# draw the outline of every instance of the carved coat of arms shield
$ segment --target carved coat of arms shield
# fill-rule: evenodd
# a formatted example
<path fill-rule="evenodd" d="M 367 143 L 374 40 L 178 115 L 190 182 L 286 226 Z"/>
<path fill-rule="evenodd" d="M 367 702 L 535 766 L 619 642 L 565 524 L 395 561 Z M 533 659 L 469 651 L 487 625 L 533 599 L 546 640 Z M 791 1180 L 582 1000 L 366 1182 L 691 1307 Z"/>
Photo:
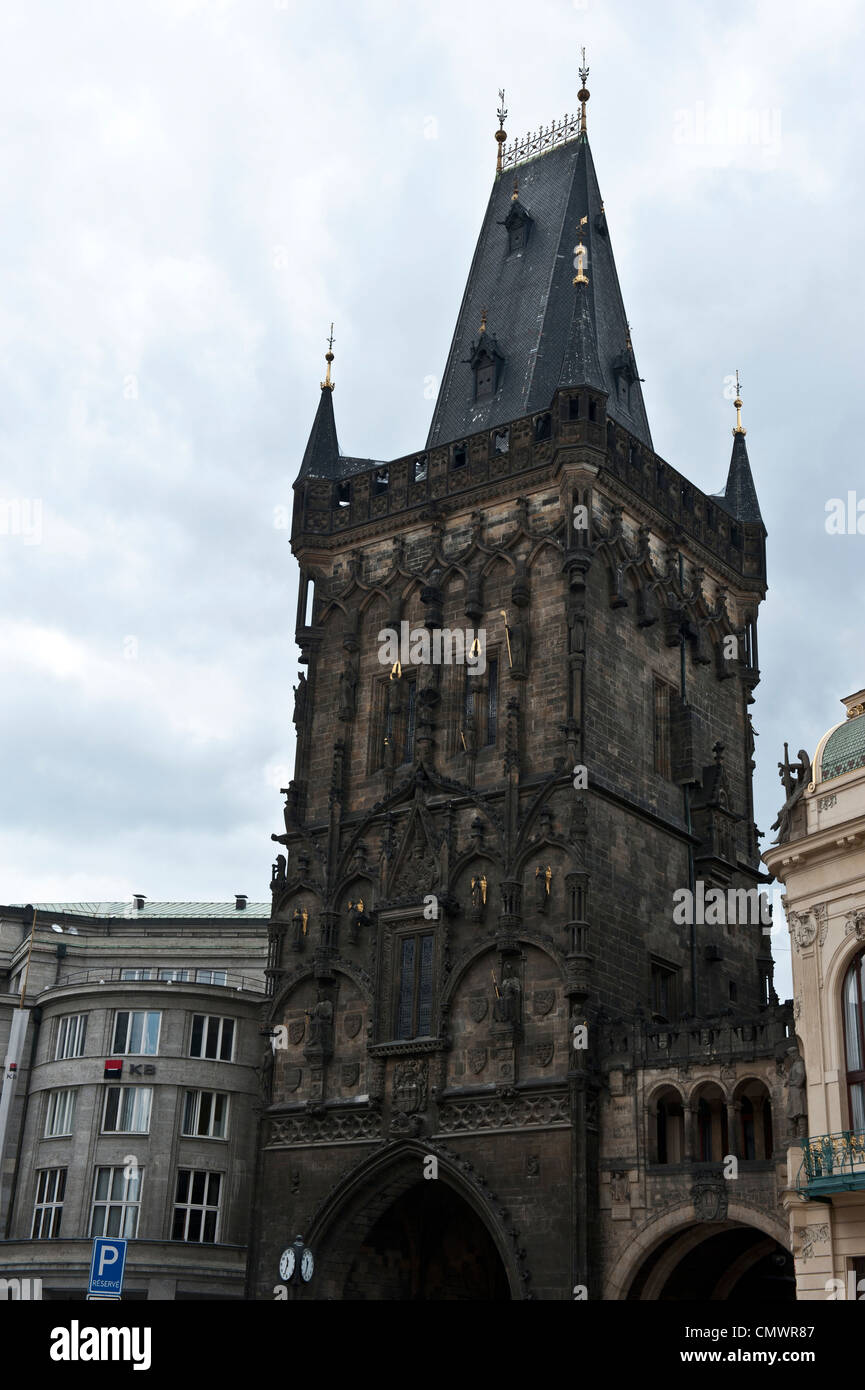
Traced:
<path fill-rule="evenodd" d="M 357 1084 L 359 1077 L 360 1068 L 358 1063 L 351 1063 L 342 1065 L 341 1072 L 341 1077 L 342 1085 L 346 1087 L 351 1087 Z"/>
<path fill-rule="evenodd" d="M 476 1047 L 468 1049 L 468 1062 L 470 1070 L 475 1074 L 480 1073 L 486 1065 L 487 1061 L 487 1049 L 484 1047 Z"/>
<path fill-rule="evenodd" d="M 469 1003 L 469 1015 L 473 1022 L 477 1023 L 481 1022 L 488 1012 L 488 1001 L 485 995 L 477 995 L 470 998 Z"/>
<path fill-rule="evenodd" d="M 286 1067 L 284 1074 L 284 1086 L 286 1091 L 293 1092 L 299 1088 L 302 1078 L 302 1069 L 299 1067 Z"/>
<path fill-rule="evenodd" d="M 554 1050 L 554 1043 L 551 1041 L 547 1041 L 536 1044 L 534 1051 L 535 1064 L 545 1067 L 551 1062 Z"/>
<path fill-rule="evenodd" d="M 288 1037 L 291 1044 L 296 1046 L 302 1041 L 305 1030 L 305 1019 L 301 1018 L 290 1021 L 288 1025 Z"/>
<path fill-rule="evenodd" d="M 358 1012 L 354 1012 L 345 1014 L 344 1023 L 344 1029 L 347 1037 L 351 1039 L 355 1038 L 360 1030 L 362 1022 L 362 1015 Z"/>
<path fill-rule="evenodd" d="M 551 989 L 536 991 L 534 995 L 534 1011 L 537 1016 L 546 1016 L 551 1010 L 555 1001 L 555 991 Z"/>

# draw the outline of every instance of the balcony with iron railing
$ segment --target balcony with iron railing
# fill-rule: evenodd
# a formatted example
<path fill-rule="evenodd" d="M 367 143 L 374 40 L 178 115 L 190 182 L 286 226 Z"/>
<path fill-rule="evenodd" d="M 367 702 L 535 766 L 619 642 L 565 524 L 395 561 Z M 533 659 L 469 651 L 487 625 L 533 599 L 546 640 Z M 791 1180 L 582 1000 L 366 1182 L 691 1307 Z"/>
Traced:
<path fill-rule="evenodd" d="M 801 1141 L 803 1154 L 797 1190 L 806 1195 L 824 1194 L 865 1189 L 865 1132 L 843 1131 L 833 1134 L 807 1137 Z"/>

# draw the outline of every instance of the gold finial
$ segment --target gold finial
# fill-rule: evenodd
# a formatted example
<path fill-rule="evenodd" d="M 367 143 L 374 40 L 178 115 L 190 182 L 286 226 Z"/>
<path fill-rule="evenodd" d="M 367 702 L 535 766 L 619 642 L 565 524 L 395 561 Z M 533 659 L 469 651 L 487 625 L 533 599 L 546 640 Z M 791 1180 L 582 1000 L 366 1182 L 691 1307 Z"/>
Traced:
<path fill-rule="evenodd" d="M 321 384 L 321 390 L 327 389 L 333 392 L 334 384 L 331 380 L 331 364 L 334 359 L 332 348 L 334 340 L 333 331 L 333 323 L 331 323 L 328 341 L 328 352 L 324 355 L 327 363 L 325 380 Z"/>
<path fill-rule="evenodd" d="M 518 180 L 516 172 L 514 176 L 513 190 L 511 198 L 511 201 L 517 201 L 519 197 L 518 184 Z"/>
<path fill-rule="evenodd" d="M 736 371 L 736 396 L 734 403 L 737 413 L 737 422 L 733 432 L 734 435 L 740 434 L 744 436 L 746 431 L 741 422 L 741 414 L 742 404 L 740 383 L 738 369 Z"/>
<path fill-rule="evenodd" d="M 578 94 L 578 98 L 581 104 L 580 133 L 585 135 L 586 131 L 586 104 L 589 99 L 590 94 L 586 86 L 589 73 L 589 69 L 585 61 L 585 47 L 581 47 L 582 65 L 579 69 L 579 75 L 581 83 L 581 88 Z"/>
<path fill-rule="evenodd" d="M 500 88 L 499 92 L 500 104 L 497 112 L 497 116 L 499 121 L 499 129 L 495 134 L 495 138 L 498 146 L 497 151 L 497 173 L 501 173 L 502 167 L 503 145 L 507 138 L 506 132 L 504 128 L 504 121 L 508 114 L 504 104 L 505 96 L 505 90 Z"/>
<path fill-rule="evenodd" d="M 584 284 L 589 284 L 588 279 L 584 272 L 583 261 L 587 253 L 586 248 L 582 241 L 582 228 L 588 224 L 588 216 L 583 216 L 580 220 L 578 228 L 579 239 L 577 244 L 574 248 L 575 255 L 575 259 L 574 263 L 577 273 L 573 279 L 573 285 Z"/>
<path fill-rule="evenodd" d="M 479 329 L 479 334 L 483 334 L 486 332 L 487 324 L 487 309 L 482 309 L 481 321 Z"/>

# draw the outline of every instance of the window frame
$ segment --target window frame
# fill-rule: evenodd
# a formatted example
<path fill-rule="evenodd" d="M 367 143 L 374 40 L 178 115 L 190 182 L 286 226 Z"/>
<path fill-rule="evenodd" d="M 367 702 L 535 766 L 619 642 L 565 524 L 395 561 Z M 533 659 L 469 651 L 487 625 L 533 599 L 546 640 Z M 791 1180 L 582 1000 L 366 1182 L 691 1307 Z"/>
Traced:
<path fill-rule="evenodd" d="M 149 1134 L 153 1111 L 153 1086 L 113 1084 L 106 1087 L 101 1122 L 101 1134 Z M 123 1102 L 123 1092 L 130 1092 L 135 1098 L 132 1103 L 132 1113 L 131 1120 L 135 1120 L 136 1110 L 143 1107 L 145 1103 L 143 1099 L 139 1102 L 138 1097 L 148 1096 L 147 1103 L 146 1128 L 107 1128 L 108 1111 L 111 1098 L 113 1092 L 120 1093 L 117 1103 L 117 1112 L 116 1117 L 119 1123 L 122 1116 Z"/>
<path fill-rule="evenodd" d="M 181 1111 L 180 1134 L 182 1138 L 203 1139 L 225 1142 L 229 1139 L 229 1131 L 230 1093 L 208 1088 L 196 1088 L 190 1087 L 184 1089 Z M 207 1131 L 202 1131 L 199 1127 L 204 1096 L 210 1098 L 210 1109 L 209 1126 Z M 214 1119 L 217 1108 L 217 1102 L 222 1102 L 222 1133 L 213 1132 Z M 190 1106 L 190 1098 L 192 1098 L 191 1108 L 193 1112 L 192 1129 L 187 1129 L 187 1111 Z"/>
<path fill-rule="evenodd" d="M 862 1107 L 865 1112 L 865 979 L 865 950 L 861 950 L 853 957 L 843 975 L 841 985 L 841 1011 L 844 1050 L 845 1084 L 848 1112 L 848 1124 L 850 1131 L 856 1133 L 865 1132 L 865 1122 L 861 1131 L 854 1124 L 853 1086 L 862 1086 Z M 859 1055 L 862 1067 L 858 1069 L 849 1067 L 849 1038 L 846 997 L 848 982 L 852 974 L 856 983 L 857 1003 L 856 1013 L 858 1033 Z"/>
<path fill-rule="evenodd" d="M 68 1170 L 67 1165 L 44 1168 L 37 1168 L 30 1240 L 56 1239 L 60 1238 Z M 53 1174 L 54 1179 L 51 1197 L 47 1196 L 48 1182 Z M 46 1234 L 44 1229 L 46 1216 L 48 1216 L 49 1229 Z M 38 1218 L 40 1229 L 38 1236 L 35 1229 Z M 58 1185 L 62 1189 L 58 1198 L 57 1194 Z"/>
<path fill-rule="evenodd" d="M 114 1013 L 111 1056 L 158 1056 L 161 1031 L 162 1011 L 154 1009 L 117 1009 Z M 129 1047 L 130 1037 L 133 1026 L 132 1020 L 138 1015 L 145 1019 L 155 1016 L 157 1021 L 155 1044 L 152 1050 L 144 1051 L 140 1049 L 134 1050 Z M 117 1043 L 117 1033 L 120 1021 L 125 1014 L 127 1021 L 125 1042 L 122 1046 Z M 148 1027 L 146 1021 L 142 1026 L 141 1043 L 147 1040 Z"/>
<path fill-rule="evenodd" d="M 57 1087 L 49 1090 L 47 1094 L 44 1129 L 41 1137 L 45 1139 L 64 1137 L 70 1137 L 74 1132 L 74 1127 L 76 1107 L 77 1087 Z M 61 1116 L 68 1127 L 60 1129 L 50 1127 L 52 1122 L 56 1123 L 60 1097 L 68 1097 Z"/>
<path fill-rule="evenodd" d="M 177 1169 L 172 1206 L 171 1233 L 169 1239 L 180 1243 L 219 1244 L 222 1210 L 221 1206 L 224 1189 L 225 1172 L 182 1165 Z M 190 1220 L 193 1212 L 201 1212 L 199 1239 L 189 1239 Z M 203 1175 L 205 1188 L 203 1202 L 193 1201 L 193 1189 L 197 1175 Z M 200 1234 L 206 1225 L 208 1213 L 214 1214 L 212 1239 L 200 1239 Z M 176 1235 L 175 1231 L 179 1212 L 184 1212 L 184 1235 Z M 181 1177 L 184 1173 L 188 1175 L 186 1191 L 187 1195 L 182 1200 L 179 1196 Z M 215 1178 L 217 1185 L 216 1203 L 209 1201 L 211 1184 Z"/>
<path fill-rule="evenodd" d="M 139 1166 L 134 1177 L 128 1176 L 124 1165 L 95 1165 L 90 1206 L 89 1239 L 104 1237 L 121 1239 L 137 1239 L 141 1208 L 144 1168 Z M 99 1176 L 103 1173 L 109 1174 L 107 1196 L 103 1199 L 98 1196 Z M 116 1233 L 109 1230 L 111 1210 L 120 1209 L 120 1229 Z M 123 1186 L 122 1196 L 116 1198 L 112 1195 L 116 1173 L 120 1175 Z M 101 1210 L 104 1218 L 100 1229 L 96 1228 L 97 1209 Z M 128 1215 L 134 1211 L 134 1229 L 128 1230 Z M 130 1186 L 135 1183 L 135 1195 L 130 1197 Z"/>
<path fill-rule="evenodd" d="M 63 1014 L 57 1020 L 57 1025 L 55 1033 L 53 1057 L 53 1061 L 68 1060 L 84 1056 L 85 1052 L 88 1012 L 72 1014 Z M 73 1050 L 64 1050 L 68 1045 L 70 1032 L 73 1034 Z"/>
<path fill-rule="evenodd" d="M 433 1037 L 435 997 L 436 959 L 436 932 L 416 925 L 397 932 L 394 940 L 396 966 L 394 982 L 393 1017 L 393 1039 L 400 1042 L 409 1042 Z M 410 993 L 410 1033 L 403 1032 L 401 1019 L 404 1005 L 405 946 L 410 942 L 414 945 L 413 975 Z M 429 985 L 428 1002 L 424 1004 L 425 972 L 424 950 L 423 943 L 426 939 L 430 941 L 428 968 Z M 428 1008 L 429 1032 L 419 1031 L 423 1013 Z"/>
<path fill-rule="evenodd" d="M 215 1014 L 193 1013 L 190 1017 L 190 1029 L 187 1055 L 198 1060 L 204 1060 L 231 1063 L 235 1061 L 237 1034 L 237 1019 L 232 1016 Z M 209 1057 L 204 1049 L 198 1053 L 192 1051 L 194 1039 L 196 1019 L 203 1019 L 201 1037 L 202 1049 L 206 1048 L 210 1020 L 217 1020 L 219 1024 L 217 1050 L 216 1056 Z M 226 1022 L 232 1025 L 230 1057 L 221 1056 Z"/>

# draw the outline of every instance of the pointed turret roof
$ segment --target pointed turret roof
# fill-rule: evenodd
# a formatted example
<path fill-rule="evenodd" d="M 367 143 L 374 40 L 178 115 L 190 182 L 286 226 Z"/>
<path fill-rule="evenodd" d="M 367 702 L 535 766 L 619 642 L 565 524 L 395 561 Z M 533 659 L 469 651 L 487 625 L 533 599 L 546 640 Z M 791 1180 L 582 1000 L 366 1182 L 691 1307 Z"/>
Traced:
<path fill-rule="evenodd" d="M 299 477 L 337 478 L 341 475 L 339 447 L 337 437 L 331 387 L 324 385 L 321 389 L 320 399 L 301 465 Z"/>
<path fill-rule="evenodd" d="M 714 496 L 727 511 L 743 522 L 757 522 L 763 524 L 745 442 L 746 431 L 742 424 L 742 403 L 738 369 L 736 373 L 736 396 L 733 403 L 736 409 L 736 425 L 733 429 L 733 446 L 725 492 Z"/>
<path fill-rule="evenodd" d="M 563 387 L 579 384 L 594 387 L 602 391 L 607 391 L 598 357 L 594 326 L 589 309 L 588 286 L 581 283 L 574 286 L 575 297 L 571 325 L 569 331 L 558 384 Z"/>
<path fill-rule="evenodd" d="M 744 432 L 734 432 L 734 441 L 725 492 L 719 499 L 728 511 L 738 519 L 747 522 L 763 522 L 749 461 Z"/>
<path fill-rule="evenodd" d="M 511 165 L 496 176 L 463 297 L 426 447 L 443 444 L 548 407 L 559 385 L 594 385 L 608 392 L 608 413 L 651 448 L 651 439 L 604 211 L 587 135 L 565 131 L 568 137 L 519 164 L 519 201 L 528 214 L 527 235 L 514 251 L 506 224 L 513 203 Z M 468 350 L 484 307 L 494 325 L 504 358 L 495 395 L 477 401 Z M 589 284 L 573 286 L 574 247 L 582 217 L 589 219 L 579 233 L 588 250 L 586 268 Z"/>

